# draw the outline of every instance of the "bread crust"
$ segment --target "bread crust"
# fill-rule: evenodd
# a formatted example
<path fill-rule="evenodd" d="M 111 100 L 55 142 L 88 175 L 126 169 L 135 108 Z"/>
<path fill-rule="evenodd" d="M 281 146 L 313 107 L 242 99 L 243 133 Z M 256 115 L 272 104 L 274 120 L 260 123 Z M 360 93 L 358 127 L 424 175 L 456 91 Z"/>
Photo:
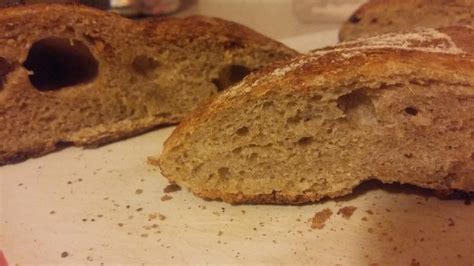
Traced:
<path fill-rule="evenodd" d="M 284 192 L 277 191 L 261 194 L 249 194 L 244 191 L 236 193 L 220 189 L 213 189 L 190 186 L 186 180 L 191 180 L 193 176 L 181 176 L 173 167 L 180 168 L 170 161 L 187 146 L 193 135 L 204 131 L 207 121 L 211 121 L 227 110 L 233 110 L 236 106 L 243 107 L 254 99 L 284 90 L 295 95 L 309 95 L 313 92 L 323 93 L 330 88 L 350 88 L 354 90 L 361 86 L 365 89 L 376 90 L 382 87 L 365 85 L 373 82 L 384 81 L 390 84 L 402 83 L 411 74 L 421 77 L 432 77 L 430 81 L 420 80 L 420 82 L 442 82 L 447 86 L 455 85 L 463 87 L 466 94 L 474 95 L 474 58 L 471 44 L 474 40 L 474 29 L 462 27 L 447 27 L 439 30 L 426 29 L 427 36 L 419 32 L 397 33 L 384 35 L 343 43 L 336 46 L 319 49 L 283 62 L 276 63 L 252 74 L 222 94 L 208 100 L 186 117 L 166 141 L 159 163 L 163 175 L 171 181 L 190 188 L 195 195 L 210 199 L 220 199 L 232 203 L 280 203 L 297 204 L 317 201 L 326 197 L 332 198 L 350 193 L 354 186 L 370 178 L 355 180 L 353 186 L 327 194 L 314 193 L 290 195 Z M 441 191 L 456 189 L 468 191 L 474 190 L 474 180 L 471 173 L 465 173 L 452 180 L 444 179 L 429 184 L 407 178 L 402 180 L 396 178 L 381 180 L 386 183 L 401 182 Z"/>
<path fill-rule="evenodd" d="M 474 1 L 468 0 L 408 0 L 404 1 L 390 0 L 371 0 L 358 8 L 344 23 L 339 32 L 339 41 L 352 40 L 361 37 L 374 35 L 383 33 L 414 29 L 418 27 L 430 27 L 435 28 L 460 25 L 467 26 L 474 26 L 473 21 L 470 14 L 474 11 Z"/>
<path fill-rule="evenodd" d="M 89 102 L 97 115 L 91 120 L 76 113 L 77 119 L 76 124 L 59 123 L 60 119 L 49 118 L 53 124 L 58 122 L 62 128 L 52 128 L 50 135 L 36 129 L 23 133 L 16 124 L 0 131 L 0 165 L 42 155 L 57 149 L 58 143 L 92 147 L 141 133 L 161 125 L 177 123 L 199 101 L 217 91 L 210 79 L 225 65 L 238 64 L 253 69 L 277 60 L 294 56 L 297 52 L 242 25 L 216 18 L 196 16 L 181 19 L 171 18 L 133 21 L 116 14 L 78 5 L 37 4 L 0 9 L 0 121 L 8 126 L 16 119 L 30 120 L 41 119 L 41 108 L 57 108 L 52 105 L 71 110 L 89 107 L 83 102 Z M 87 47 L 98 62 L 99 70 L 94 80 L 53 91 L 40 91 L 27 79 L 31 72 L 25 68 L 24 63 L 33 44 L 49 37 L 68 39 L 83 43 Z M 133 59 L 143 55 L 149 60 L 161 60 L 159 66 L 170 73 L 165 75 L 133 72 L 130 68 Z M 190 90 L 195 86 L 204 89 L 194 94 L 179 95 L 180 90 Z M 215 62 L 205 58 L 199 58 L 201 55 L 222 58 Z M 39 135 L 36 140 L 29 140 L 21 134 Z M 3 73 L 1 64 L 4 60 L 9 66 L 7 73 Z M 117 95 L 110 100 L 100 99 L 108 93 Z M 61 112 L 70 112 L 62 109 L 53 116 L 64 117 Z M 46 129 L 49 123 L 38 123 L 38 127 Z M 146 107 L 143 111 L 139 111 L 141 100 Z M 147 88 L 142 95 L 139 86 Z M 189 98 L 186 103 L 179 102 L 185 97 Z M 118 112 L 126 112 L 132 115 L 125 115 Z M 107 109 L 111 101 L 114 105 Z M 207 72 L 199 73 L 200 68 Z M 174 96 L 170 90 L 177 91 Z M 30 115 L 23 114 L 26 110 Z"/>

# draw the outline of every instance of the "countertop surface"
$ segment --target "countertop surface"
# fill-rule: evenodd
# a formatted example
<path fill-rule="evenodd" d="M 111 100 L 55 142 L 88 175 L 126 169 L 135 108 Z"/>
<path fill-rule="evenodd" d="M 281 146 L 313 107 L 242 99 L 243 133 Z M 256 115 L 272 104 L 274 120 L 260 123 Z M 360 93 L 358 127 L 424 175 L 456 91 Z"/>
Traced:
<path fill-rule="evenodd" d="M 182 10 L 174 15 L 179 16 L 186 16 L 195 14 L 219 17 L 237 22 L 250 27 L 274 39 L 282 39 L 330 30 L 337 30 L 340 26 L 361 3 L 365 2 L 365 0 L 198 0 L 182 0 Z"/>

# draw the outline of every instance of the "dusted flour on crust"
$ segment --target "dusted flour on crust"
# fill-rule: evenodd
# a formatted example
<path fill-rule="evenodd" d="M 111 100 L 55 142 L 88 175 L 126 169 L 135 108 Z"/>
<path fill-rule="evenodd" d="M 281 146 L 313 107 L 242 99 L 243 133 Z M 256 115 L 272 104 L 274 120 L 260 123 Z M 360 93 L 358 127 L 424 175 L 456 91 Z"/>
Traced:
<path fill-rule="evenodd" d="M 269 75 L 263 77 L 256 80 L 251 78 L 245 79 L 238 85 L 230 88 L 223 93 L 224 97 L 220 97 L 219 100 L 225 101 L 227 97 L 231 98 L 250 91 L 255 87 L 267 80 L 282 79 L 287 73 L 303 67 L 307 64 L 311 64 L 320 59 L 321 57 L 330 55 L 333 63 L 347 60 L 357 56 L 363 56 L 373 50 L 397 50 L 416 51 L 430 53 L 437 53 L 457 55 L 461 55 L 467 52 L 458 47 L 450 36 L 441 30 L 426 28 L 420 28 L 412 32 L 405 32 L 389 33 L 361 39 L 341 43 L 337 45 L 325 48 L 314 50 L 308 53 L 294 58 L 285 64 L 281 64 L 272 70 Z"/>

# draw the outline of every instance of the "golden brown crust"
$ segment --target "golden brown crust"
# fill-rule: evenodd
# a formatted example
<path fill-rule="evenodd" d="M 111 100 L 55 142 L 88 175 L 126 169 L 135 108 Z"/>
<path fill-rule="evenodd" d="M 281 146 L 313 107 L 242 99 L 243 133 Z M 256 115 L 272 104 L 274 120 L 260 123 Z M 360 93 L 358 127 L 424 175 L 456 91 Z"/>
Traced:
<path fill-rule="evenodd" d="M 0 63 L 8 66 L 6 73 L 0 64 L 0 121 L 9 125 L 10 134 L 4 127 L 0 134 L 3 139 L 0 143 L 0 164 L 45 154 L 56 149 L 56 143 L 69 143 L 80 146 L 95 146 L 138 134 L 160 125 L 177 123 L 199 100 L 217 92 L 213 81 L 219 70 L 227 65 L 238 64 L 253 69 L 279 59 L 290 57 L 298 53 L 281 44 L 238 24 L 220 19 L 195 16 L 182 19 L 172 18 L 159 20 L 133 21 L 116 14 L 78 5 L 39 4 L 0 9 Z M 98 61 L 99 69 L 97 76 L 89 83 L 80 84 L 55 91 L 41 91 L 30 83 L 28 77 L 31 73 L 24 64 L 32 44 L 51 37 L 83 43 Z M 21 123 L 10 118 L 29 120 L 37 119 L 37 127 L 43 131 L 56 121 L 53 117 L 63 117 L 63 112 L 70 112 L 77 116 L 91 106 L 98 109 L 82 121 L 59 123 L 60 129 L 51 130 L 49 135 L 44 132 L 27 132 L 37 137 L 34 141 L 27 138 L 9 139 L 13 135 L 26 134 L 15 123 Z M 134 60 L 141 57 L 149 61 L 160 60 L 158 72 L 142 73 L 133 69 Z M 55 114 L 43 118 L 40 109 L 51 111 L 52 107 L 62 109 Z M 184 95 L 182 91 L 196 88 L 195 95 Z M 188 97 L 186 104 L 179 102 L 183 97 Z M 136 92 L 143 90 L 142 95 Z M 99 109 L 105 111 L 101 115 Z"/>
<path fill-rule="evenodd" d="M 407 72 L 417 71 L 429 62 L 433 62 L 431 71 L 436 71 L 447 80 L 456 73 L 466 73 L 463 77 L 469 82 L 474 82 L 474 78 L 470 74 L 474 69 L 473 61 L 474 57 L 468 53 L 463 55 L 444 53 L 435 53 L 419 50 L 415 50 L 386 47 L 364 48 L 365 44 L 363 40 L 354 42 L 342 43 L 337 46 L 327 47 L 313 51 L 313 53 L 328 51 L 335 51 L 319 57 L 308 54 L 301 55 L 286 61 L 277 62 L 261 69 L 246 77 L 239 85 L 230 88 L 226 91 L 234 90 L 237 96 L 225 97 L 225 92 L 221 95 L 210 98 L 201 104 L 189 115 L 185 117 L 173 133 L 165 142 L 164 153 L 186 140 L 184 134 L 190 134 L 202 121 L 210 119 L 220 113 L 223 109 L 238 106 L 255 97 L 277 89 L 274 84 L 268 86 L 263 82 L 249 90 L 244 91 L 234 87 L 244 87 L 253 84 L 257 81 L 268 78 L 273 78 L 272 83 L 279 83 L 302 84 L 302 80 L 309 75 L 320 76 L 317 78 L 332 85 L 349 80 L 356 70 L 360 71 L 361 77 L 368 76 L 375 79 L 391 75 L 391 70 L 385 62 L 390 61 L 405 67 Z M 473 52 L 472 40 L 474 40 L 474 29 L 459 26 L 441 28 L 440 32 L 447 34 L 455 43 L 458 48 L 466 49 L 466 53 Z M 270 74 L 276 69 L 284 67 L 298 61 L 306 61 L 281 77 L 271 77 Z M 358 51 L 363 53 L 350 58 L 343 58 L 350 47 L 361 47 Z M 308 90 L 310 86 L 293 86 L 294 90 Z M 424 43 L 424 45 L 432 45 L 432 43 Z M 310 62 L 308 58 L 316 58 Z"/>
<path fill-rule="evenodd" d="M 202 191 L 193 192 L 195 195 L 203 198 L 209 200 L 223 200 L 224 202 L 233 203 L 266 204 L 301 204 L 315 202 L 319 201 L 326 198 L 334 198 L 342 196 L 349 194 L 353 190 L 349 190 L 342 192 L 340 192 L 329 195 L 319 195 L 315 193 L 310 193 L 302 195 L 288 195 L 284 193 L 277 191 L 273 191 L 273 193 L 265 194 L 249 195 L 242 193 L 223 193 L 217 190 L 208 190 Z"/>

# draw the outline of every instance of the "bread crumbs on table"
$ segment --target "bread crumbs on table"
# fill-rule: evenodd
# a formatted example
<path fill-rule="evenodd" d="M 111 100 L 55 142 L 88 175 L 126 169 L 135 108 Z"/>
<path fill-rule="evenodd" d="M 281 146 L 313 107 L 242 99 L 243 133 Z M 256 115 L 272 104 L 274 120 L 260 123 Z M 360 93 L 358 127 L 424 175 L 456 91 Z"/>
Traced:
<path fill-rule="evenodd" d="M 165 195 L 161 197 L 161 201 L 167 201 L 172 199 L 172 197 L 168 195 Z"/>
<path fill-rule="evenodd" d="M 157 156 L 149 156 L 147 159 L 147 163 L 153 166 L 159 166 L 159 157 Z"/>
<path fill-rule="evenodd" d="M 364 221 L 368 221 L 367 217 L 362 217 L 361 220 Z"/>
<path fill-rule="evenodd" d="M 163 189 L 164 194 L 165 193 L 169 193 L 176 192 L 181 190 L 181 187 L 178 185 L 173 183 L 168 185 Z"/>
<path fill-rule="evenodd" d="M 311 220 L 311 228 L 314 229 L 320 229 L 324 228 L 325 224 L 326 221 L 332 216 L 333 212 L 328 208 L 325 209 L 314 214 L 313 218 Z"/>
<path fill-rule="evenodd" d="M 373 215 L 375 213 L 371 210 L 367 210 L 366 212 L 370 215 Z"/>
<path fill-rule="evenodd" d="M 55 214 L 55 213 L 54 209 L 52 212 L 51 210 L 49 214 L 51 215 Z"/>
<path fill-rule="evenodd" d="M 347 206 L 339 209 L 337 213 L 338 215 L 341 214 L 343 218 L 348 219 L 351 217 L 357 208 L 358 207 L 351 206 Z"/>
<path fill-rule="evenodd" d="M 143 193 L 143 189 L 136 189 L 135 194 L 138 195 L 142 194 Z"/>
<path fill-rule="evenodd" d="M 166 216 L 162 215 L 163 214 L 158 214 L 158 219 L 162 221 L 166 219 Z"/>
<path fill-rule="evenodd" d="M 224 233 L 222 231 L 218 231 L 218 234 L 216 235 L 220 236 Z"/>
<path fill-rule="evenodd" d="M 64 258 L 69 256 L 69 253 L 67 251 L 63 251 L 61 254 L 61 257 Z"/>

